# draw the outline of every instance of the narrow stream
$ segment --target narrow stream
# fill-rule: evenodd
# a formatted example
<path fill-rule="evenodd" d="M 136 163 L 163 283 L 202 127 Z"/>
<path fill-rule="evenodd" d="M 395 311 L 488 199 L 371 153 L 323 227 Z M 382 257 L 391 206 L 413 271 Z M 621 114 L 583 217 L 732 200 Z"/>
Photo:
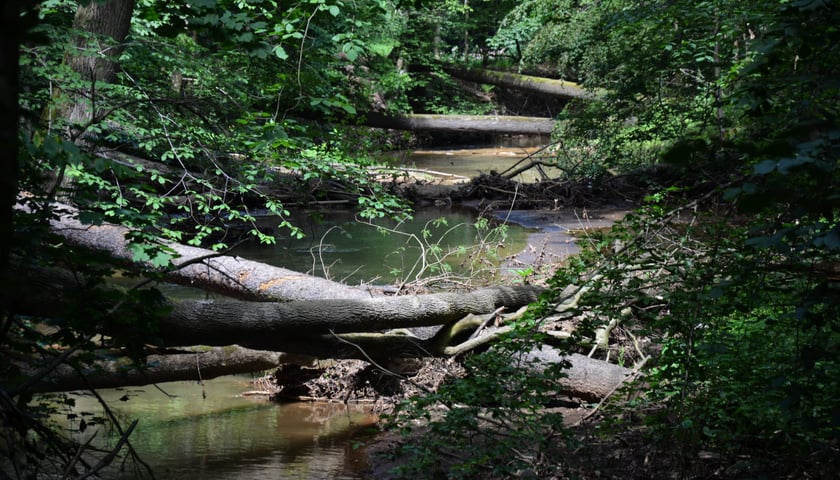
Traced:
<path fill-rule="evenodd" d="M 136 418 L 139 424 L 130 439 L 133 447 L 154 470 L 156 479 L 360 479 L 367 466 L 365 457 L 353 446 L 377 420 L 362 410 L 338 404 L 276 404 L 258 396 L 242 396 L 249 388 L 249 377 L 233 376 L 206 381 L 203 385 L 186 381 L 139 388 L 104 390 L 100 393 L 127 424 Z M 400 233 L 384 234 L 381 229 L 357 223 L 352 213 L 335 211 L 307 212 L 292 221 L 307 231 L 306 239 L 281 242 L 275 246 L 245 245 L 236 250 L 236 255 L 353 284 L 364 282 L 388 284 L 415 274 L 418 256 L 433 245 L 445 250 L 474 244 L 481 235 L 475 228 L 475 212 L 444 207 L 427 209 L 416 213 L 414 221 L 404 225 L 384 224 L 387 229 L 396 228 Z M 556 261 L 577 251 L 576 240 L 569 231 L 609 225 L 622 212 L 595 212 L 577 211 L 531 212 L 514 210 L 497 214 L 499 222 L 511 224 L 500 256 L 514 257 L 521 263 L 503 258 L 492 267 L 500 274 L 533 261 L 548 251 Z M 509 148 L 423 153 L 412 156 L 414 165 L 454 174 L 475 175 L 478 171 L 503 170 L 522 156 L 504 153 L 523 149 Z M 59 414 L 57 421 L 74 430 L 76 437 L 84 442 L 96 433 L 93 444 L 104 448 L 114 444 L 119 435 L 92 427 L 79 431 L 81 417 L 69 419 Z M 103 479 L 149 478 L 129 464 L 102 473 Z M 102 411 L 93 397 L 77 395 L 74 413 Z M 460 260 L 450 259 L 454 269 Z M 445 225 L 436 221 L 446 217 Z"/>

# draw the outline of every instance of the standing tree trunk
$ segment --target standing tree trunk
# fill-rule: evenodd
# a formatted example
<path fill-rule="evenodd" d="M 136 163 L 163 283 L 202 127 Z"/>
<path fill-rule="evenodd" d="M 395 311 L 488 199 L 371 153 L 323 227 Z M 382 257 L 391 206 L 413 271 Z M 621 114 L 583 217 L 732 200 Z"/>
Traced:
<path fill-rule="evenodd" d="M 80 3 L 75 14 L 73 26 L 77 32 L 72 49 L 66 56 L 65 61 L 81 78 L 87 89 L 63 92 L 69 97 L 57 106 L 57 117 L 65 128 L 65 137 L 82 144 L 90 134 L 89 130 L 91 126 L 102 121 L 99 117 L 102 110 L 96 107 L 101 85 L 115 82 L 118 67 L 117 58 L 124 47 L 123 43 L 129 32 L 134 4 L 134 0 L 102 0 Z M 64 176 L 64 165 L 54 173 L 53 186 L 50 188 L 60 187 L 59 198 L 66 201 L 72 198 L 73 180 Z"/>
<path fill-rule="evenodd" d="M 111 83 L 115 82 L 118 65 L 116 59 L 123 49 L 123 43 L 128 34 L 135 0 L 107 0 L 105 1 L 90 1 L 79 5 L 73 21 L 74 28 L 80 32 L 75 40 L 75 50 L 67 58 L 68 65 L 84 79 L 89 82 L 90 88 L 88 92 L 79 95 L 63 108 L 62 117 L 72 125 L 85 126 L 96 121 L 96 83 Z M 84 133 L 84 128 L 74 132 L 73 139 Z"/>

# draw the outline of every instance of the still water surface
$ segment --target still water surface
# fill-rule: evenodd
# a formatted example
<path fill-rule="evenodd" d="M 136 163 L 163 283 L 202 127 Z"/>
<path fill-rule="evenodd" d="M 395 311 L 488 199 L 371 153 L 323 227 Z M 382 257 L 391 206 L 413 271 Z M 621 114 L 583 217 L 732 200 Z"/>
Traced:
<path fill-rule="evenodd" d="M 382 220 L 375 222 L 380 226 L 398 231 L 389 233 L 370 225 L 358 222 L 352 211 L 327 208 L 296 213 L 290 220 L 293 224 L 303 229 L 306 235 L 303 240 L 287 239 L 269 247 L 255 242 L 241 246 L 235 253 L 249 259 L 352 284 L 366 283 L 387 284 L 416 280 L 418 275 L 427 277 L 439 273 L 433 269 L 418 272 L 418 260 L 434 262 L 433 255 L 422 256 L 438 247 L 445 253 L 462 246 L 474 245 L 483 240 L 497 241 L 497 237 L 490 238 L 475 228 L 476 212 L 471 209 L 444 207 L 428 207 L 414 213 L 414 220 L 399 224 Z M 493 171 L 502 172 L 537 150 L 532 141 L 522 146 L 511 146 L 420 150 L 394 156 L 389 161 L 401 166 L 435 171 L 466 178 Z M 511 275 L 514 268 L 504 259 L 530 250 L 534 241 L 543 241 L 532 236 L 539 230 L 533 225 L 509 224 L 502 247 L 495 252 L 500 258 L 492 262 L 498 276 Z M 470 275 L 475 269 L 461 267 L 463 257 L 450 256 L 448 265 L 461 274 Z M 535 169 L 515 177 L 517 181 L 536 181 L 543 175 Z M 263 219 L 263 227 L 273 228 L 271 219 Z M 505 213 L 499 213 L 496 220 L 505 224 Z M 542 173 L 555 175 L 560 173 L 543 169 Z M 571 244 L 570 236 L 558 240 Z M 436 222 L 440 218 L 447 220 L 445 224 Z"/>
<path fill-rule="evenodd" d="M 431 264 L 436 263 L 436 255 L 447 257 L 449 268 L 468 276 L 472 269 L 462 266 L 464 255 L 446 255 L 462 246 L 469 247 L 492 237 L 492 246 L 499 245 L 497 236 L 487 237 L 487 231 L 475 228 L 476 214 L 471 209 L 441 208 L 429 207 L 414 213 L 413 220 L 399 224 L 382 220 L 376 222 L 382 228 L 357 221 L 353 212 L 342 210 L 310 211 L 292 218 L 292 222 L 306 232 L 305 238 L 280 240 L 276 245 L 263 245 L 253 242 L 239 247 L 234 254 L 256 261 L 352 284 L 366 283 L 393 284 L 403 280 L 415 280 L 418 275 L 427 277 L 441 272 Z M 510 224 L 506 230 L 506 239 L 496 253 L 502 257 L 515 254 L 526 248 L 529 235 L 537 230 Z M 497 261 L 484 272 L 490 275 L 504 274 L 504 263 Z"/>
<path fill-rule="evenodd" d="M 130 438 L 132 445 L 142 459 L 151 466 L 157 479 L 229 479 L 233 478 L 264 479 L 359 479 L 367 464 L 363 455 L 352 446 L 373 424 L 376 418 L 357 407 L 335 404 L 276 404 L 260 396 L 242 396 L 242 392 L 249 390 L 248 377 L 230 376 L 207 381 L 202 385 L 192 382 L 173 382 L 149 387 L 103 390 L 99 392 L 126 425 L 136 418 L 139 423 Z M 75 435 L 84 442 L 96 433 L 93 444 L 102 447 L 114 445 L 118 436 L 114 432 L 97 431 L 100 427 L 89 427 L 83 432 Z M 126 464 L 123 470 L 112 468 L 102 476 L 108 479 L 149 478 L 142 467 Z M 76 412 L 102 412 L 92 396 L 76 396 Z M 68 426 L 78 428 L 78 422 L 68 422 Z"/>

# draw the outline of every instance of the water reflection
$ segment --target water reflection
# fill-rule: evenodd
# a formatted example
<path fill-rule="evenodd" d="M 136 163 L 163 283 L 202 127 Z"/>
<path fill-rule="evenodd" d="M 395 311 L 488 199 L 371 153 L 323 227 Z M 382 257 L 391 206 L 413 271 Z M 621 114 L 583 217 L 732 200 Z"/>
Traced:
<path fill-rule="evenodd" d="M 263 479 L 357 479 L 366 465 L 364 457 L 351 447 L 353 439 L 374 423 L 375 418 L 359 408 L 337 404 L 277 404 L 260 397 L 241 396 L 242 392 L 248 389 L 247 378 L 235 376 L 218 378 L 201 385 L 191 382 L 175 382 L 161 385 L 163 392 L 152 386 L 142 388 L 103 390 L 101 394 L 117 413 L 128 421 L 138 419 L 138 425 L 131 437 L 131 443 L 143 460 L 149 463 L 158 479 L 217 479 L 240 478 Z M 122 471 L 114 467 L 102 476 L 111 479 L 144 478 L 144 468 L 126 463 Z M 75 410 L 93 412 L 100 408 L 91 396 L 78 396 Z M 93 443 L 103 448 L 115 443 L 118 435 L 98 431 Z M 85 442 L 97 431 L 94 427 L 76 435 Z"/>
<path fill-rule="evenodd" d="M 235 254 L 252 260 L 353 284 L 366 282 L 388 284 L 403 280 L 413 280 L 418 274 L 433 275 L 440 272 L 434 265 L 438 257 L 458 248 L 478 244 L 487 232 L 476 229 L 476 213 L 470 209 L 428 208 L 415 212 L 413 221 L 398 224 L 381 220 L 376 223 L 384 228 L 360 223 L 350 211 L 308 211 L 291 220 L 307 233 L 303 240 L 285 239 L 272 246 L 260 245 L 255 242 L 243 245 L 236 250 Z M 514 254 L 526 248 L 528 234 L 534 230 L 509 225 L 503 247 L 496 252 L 501 256 Z M 468 265 L 462 265 L 463 256 L 452 255 L 447 264 L 456 272 L 468 275 L 472 273 Z M 398 232 L 387 232 L 396 228 Z"/>

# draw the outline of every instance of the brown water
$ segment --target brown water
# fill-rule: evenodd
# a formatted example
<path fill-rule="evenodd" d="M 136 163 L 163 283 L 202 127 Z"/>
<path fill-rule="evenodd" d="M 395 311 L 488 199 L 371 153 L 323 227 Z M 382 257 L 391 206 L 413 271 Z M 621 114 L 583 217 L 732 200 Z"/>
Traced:
<path fill-rule="evenodd" d="M 250 390 L 247 377 L 229 376 L 207 381 L 202 385 L 192 382 L 173 382 L 150 387 L 103 390 L 99 392 L 126 425 L 137 418 L 138 424 L 130 439 L 135 450 L 152 468 L 157 479 L 226 479 L 232 478 L 263 479 L 358 479 L 367 466 L 366 459 L 354 446 L 354 441 L 375 423 L 375 418 L 360 408 L 339 404 L 276 404 L 261 396 L 243 396 L 242 392 Z M 73 435 L 83 442 L 93 438 L 92 445 L 105 448 L 115 445 L 118 435 L 99 426 L 93 426 Z M 102 477 L 108 479 L 148 478 L 144 468 L 128 462 L 121 469 L 116 465 L 103 472 Z M 102 409 L 91 395 L 76 396 L 75 412 L 99 413 Z M 58 417 L 67 427 L 79 429 L 78 419 L 71 421 Z"/>

